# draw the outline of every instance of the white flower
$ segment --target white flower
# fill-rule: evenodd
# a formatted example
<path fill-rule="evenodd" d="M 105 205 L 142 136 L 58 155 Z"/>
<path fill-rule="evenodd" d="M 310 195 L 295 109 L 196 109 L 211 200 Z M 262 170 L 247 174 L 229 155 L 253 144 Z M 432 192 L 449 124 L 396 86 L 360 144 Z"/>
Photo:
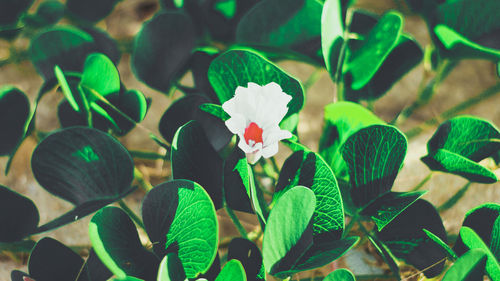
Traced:
<path fill-rule="evenodd" d="M 239 86 L 236 90 L 234 97 L 227 101 L 222 106 L 223 110 L 229 114 L 230 118 L 225 123 L 229 130 L 233 133 L 238 135 L 240 139 L 238 146 L 245 152 L 249 163 L 253 164 L 257 162 L 261 156 L 268 158 L 274 155 L 278 152 L 278 141 L 292 137 L 292 135 L 289 131 L 280 129 L 279 124 L 288 111 L 288 104 L 292 97 L 282 91 L 281 87 L 276 83 L 272 82 L 264 86 L 260 86 L 249 81 L 247 88 Z"/>

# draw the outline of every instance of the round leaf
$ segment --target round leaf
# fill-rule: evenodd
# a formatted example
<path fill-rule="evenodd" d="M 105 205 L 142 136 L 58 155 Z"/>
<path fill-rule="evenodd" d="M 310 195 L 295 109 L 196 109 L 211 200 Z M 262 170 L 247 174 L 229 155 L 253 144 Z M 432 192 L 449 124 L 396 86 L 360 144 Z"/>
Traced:
<path fill-rule="evenodd" d="M 24 137 L 27 127 L 27 123 L 30 116 L 30 104 L 26 95 L 18 89 L 13 87 L 3 87 L 0 91 L 0 132 L 2 132 L 2 137 L 0 143 L 0 156 L 14 153 L 17 147 Z"/>
<path fill-rule="evenodd" d="M 218 222 L 214 206 L 208 194 L 201 186 L 194 182 L 186 180 L 174 180 L 158 185 L 145 196 L 142 208 L 143 221 L 147 232 L 154 246 L 155 253 L 160 257 L 173 252 L 177 254 L 183 265 L 187 278 L 193 278 L 208 271 L 217 254 L 218 240 Z"/>
<path fill-rule="evenodd" d="M 93 248 L 99 258 L 114 275 L 120 279 L 124 279 L 128 275 L 149 280 L 155 279 L 159 263 L 160 262 L 154 254 L 146 250 L 142 245 L 135 225 L 125 212 L 119 208 L 109 206 L 103 208 L 96 213 L 92 218 L 89 225 L 89 237 Z"/>
<path fill-rule="evenodd" d="M 55 132 L 44 139 L 37 147 L 33 153 L 31 163 L 34 176 L 43 188 L 55 195 L 76 205 L 75 209 L 60 219 L 41 227 L 40 231 L 44 231 L 46 227 L 56 227 L 87 215 L 114 201 L 121 199 L 135 189 L 131 184 L 133 177 L 133 162 L 127 150 L 115 139 L 107 134 L 91 128 L 79 127 L 73 127 Z"/>
<path fill-rule="evenodd" d="M 131 61 L 132 69 L 137 78 L 151 87 L 158 90 L 166 93 L 169 91 L 171 84 L 188 61 L 195 44 L 196 37 L 193 25 L 190 19 L 187 15 L 176 12 L 164 12 L 158 14 L 152 19 L 144 24 L 141 30 L 135 37 L 134 48 Z"/>
<path fill-rule="evenodd" d="M 0 229 L 0 242 L 12 242 L 20 240 L 34 232 L 39 222 L 39 214 L 38 210 L 32 201 L 32 200 L 17 193 L 4 186 L 0 185 L 0 225 L 2 226 Z"/>
<path fill-rule="evenodd" d="M 119 92 L 120 88 L 120 79 L 118 71 L 112 61 L 108 57 L 103 54 L 95 53 L 88 56 L 85 61 L 82 77 L 79 85 L 86 90 L 91 90 L 102 96 L 105 96 L 109 94 Z M 96 97 L 90 98 L 88 99 L 91 101 L 96 99 Z"/>

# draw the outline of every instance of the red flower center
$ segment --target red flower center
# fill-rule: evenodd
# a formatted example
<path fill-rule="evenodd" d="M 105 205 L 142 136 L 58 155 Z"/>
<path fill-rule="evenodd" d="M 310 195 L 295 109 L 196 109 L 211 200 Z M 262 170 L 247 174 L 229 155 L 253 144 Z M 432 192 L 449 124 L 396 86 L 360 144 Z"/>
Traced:
<path fill-rule="evenodd" d="M 252 122 L 251 122 L 247 128 L 245 129 L 244 136 L 246 143 L 252 146 L 257 143 L 263 143 L 262 135 L 263 133 L 263 129 L 259 127 L 256 123 Z"/>

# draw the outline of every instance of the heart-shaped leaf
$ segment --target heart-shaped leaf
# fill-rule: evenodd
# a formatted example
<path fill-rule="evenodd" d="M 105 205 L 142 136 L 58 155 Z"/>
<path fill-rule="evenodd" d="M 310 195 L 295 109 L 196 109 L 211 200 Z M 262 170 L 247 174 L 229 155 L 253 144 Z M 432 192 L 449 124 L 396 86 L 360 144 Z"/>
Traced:
<path fill-rule="evenodd" d="M 147 232 L 154 246 L 155 253 L 160 257 L 172 252 L 177 254 L 183 265 L 187 278 L 193 278 L 208 271 L 217 254 L 218 238 L 218 222 L 214 206 L 208 194 L 201 186 L 194 182 L 186 180 L 174 180 L 158 185 L 145 196 L 142 208 L 143 221 Z"/>
<path fill-rule="evenodd" d="M 323 7 L 320 2 L 313 0 L 264 0 L 256 4 L 239 22 L 236 32 L 236 40 L 241 43 L 260 46 L 268 46 L 294 50 L 311 55 L 315 55 L 320 48 L 321 22 L 321 12 Z"/>
<path fill-rule="evenodd" d="M 31 163 L 34 176 L 43 188 L 55 195 L 74 204 L 75 208 L 68 213 L 43 226 L 39 227 L 38 232 L 45 231 L 65 224 L 85 216 L 99 209 L 108 204 L 123 198 L 135 189 L 131 184 L 133 177 L 133 162 L 127 150 L 115 139 L 107 134 L 91 128 L 79 127 L 73 127 L 55 132 L 44 139 L 37 147 L 33 153 Z"/>
<path fill-rule="evenodd" d="M 238 86 L 247 87 L 248 83 L 252 82 L 262 86 L 274 82 L 280 85 L 284 93 L 292 96 L 292 100 L 288 104 L 289 109 L 285 117 L 285 119 L 300 111 L 303 106 L 304 100 L 304 93 L 301 85 L 299 81 L 292 77 L 270 62 L 259 55 L 253 52 L 241 50 L 230 50 L 214 59 L 209 68 L 208 73 L 208 78 L 218 97 L 220 102 L 223 103 L 233 97 Z"/>
<path fill-rule="evenodd" d="M 362 106 L 358 104 L 350 102 L 337 102 L 325 106 L 324 113 L 324 123 L 325 123 L 319 144 L 319 152 L 334 172 L 337 178 L 347 182 L 349 178 L 348 166 L 342 157 L 340 149 L 346 140 L 353 134 L 360 129 L 375 124 L 384 124 L 384 122 L 371 112 Z"/>
<path fill-rule="evenodd" d="M 489 248 L 481 238 L 473 229 L 466 226 L 462 226 L 460 230 L 459 236 L 462 242 L 467 249 L 480 249 L 485 252 L 487 257 L 485 270 L 489 277 L 493 280 L 499 280 L 500 276 L 500 267 L 499 263 L 497 259 L 490 250 Z"/>
<path fill-rule="evenodd" d="M 222 207 L 222 187 L 223 161 L 210 144 L 201 125 L 196 121 L 191 121 L 178 129 L 172 142 L 171 160 L 173 179 L 186 179 L 194 181 L 202 185 L 209 194 L 216 208 L 219 209 Z"/>
<path fill-rule="evenodd" d="M 297 151 L 288 158 L 283 165 L 275 191 L 275 197 L 279 198 L 280 195 L 293 187 L 298 185 L 310 188 L 314 193 L 316 197 L 316 205 L 313 216 L 313 228 L 315 241 L 326 241 L 337 240 L 341 238 L 344 227 L 344 214 L 341 195 L 337 183 L 336 179 L 331 169 L 319 155 L 313 152 L 301 151 Z"/>
<path fill-rule="evenodd" d="M 262 259 L 262 255 L 258 247 L 252 242 L 246 239 L 242 238 L 235 238 L 228 244 L 228 251 L 227 258 L 228 260 L 235 259 L 240 261 L 244 268 L 246 273 L 246 279 L 249 281 L 260 281 L 265 280 L 265 271 L 263 265 Z"/>
<path fill-rule="evenodd" d="M 180 71 L 188 61 L 195 44 L 196 35 L 193 25 L 189 17 L 183 13 L 173 12 L 163 12 L 158 14 L 149 21 L 144 24 L 141 30 L 135 37 L 134 47 L 131 62 L 133 72 L 142 82 L 155 89 L 165 93 L 169 91 L 171 84 L 177 76 L 181 74 Z M 178 30 L 182 30 L 181 34 Z"/>
<path fill-rule="evenodd" d="M 234 260 L 229 260 L 226 264 L 222 269 L 220 273 L 215 280 L 216 281 L 247 281 L 245 271 L 240 261 L 233 259 Z"/>
<path fill-rule="evenodd" d="M 79 255 L 63 244 L 58 241 L 48 237 L 47 237 L 38 241 L 38 242 L 30 253 L 28 264 L 29 275 L 35 280 L 40 281 L 65 280 L 76 280 L 79 274 L 87 274 L 81 271 L 84 264 L 84 260 Z"/>
<path fill-rule="evenodd" d="M 497 178 L 493 173 L 476 163 L 487 157 L 493 156 L 500 148 L 500 143 L 494 139 L 500 138 L 500 131 L 493 125 L 487 121 L 471 116 L 459 116 L 442 123 L 427 144 L 428 155 L 421 159 L 430 169 L 443 171 L 462 176 L 472 181 L 487 183 L 496 182 Z"/>
<path fill-rule="evenodd" d="M 445 281 L 469 281 L 482 280 L 484 273 L 483 274 L 487 256 L 485 252 L 480 249 L 472 249 L 465 254 L 456 261 L 445 274 L 442 280 Z"/>
<path fill-rule="evenodd" d="M 427 192 L 417 191 L 415 192 L 389 192 L 382 195 L 367 205 L 360 213 L 361 215 L 369 217 L 374 221 L 377 226 L 378 231 L 380 231 L 395 218 L 407 208 Z"/>
<path fill-rule="evenodd" d="M 66 4 L 68 11 L 72 16 L 80 20 L 88 22 L 96 22 L 104 18 L 109 14 L 110 14 L 116 4 L 120 0 L 92 0 L 88 1 L 72 0 L 67 0 Z"/>
<path fill-rule="evenodd" d="M 355 281 L 355 278 L 352 272 L 347 269 L 341 268 L 332 272 L 326 276 L 323 280 L 324 281 Z"/>
<path fill-rule="evenodd" d="M 95 38 L 90 34 L 74 27 L 68 26 L 59 26 L 44 31 L 38 34 L 32 39 L 29 51 L 31 60 L 37 70 L 43 78 L 47 81 L 55 77 L 54 72 L 54 66 L 58 65 L 62 70 L 66 72 L 70 71 L 81 72 L 87 55 L 96 52 L 106 53 L 113 61 L 117 54 L 109 54 L 109 51 L 113 50 L 113 46 L 108 43 L 112 43 L 111 39 L 105 40 L 100 32 L 96 31 L 96 34 L 100 34 L 99 38 Z"/>
<path fill-rule="evenodd" d="M 390 191 L 405 156 L 407 147 L 407 141 L 405 136 L 395 127 L 386 125 L 374 125 L 361 129 L 347 139 L 342 147 L 342 155 L 349 168 L 350 182 L 351 183 L 350 192 L 353 202 L 357 207 L 361 207 L 385 193 Z"/>
<path fill-rule="evenodd" d="M 401 34 L 403 25 L 403 18 L 398 12 L 388 12 L 382 17 L 370 32 L 360 48 L 350 55 L 344 66 L 344 72 L 349 72 L 352 76 L 352 82 L 351 86 L 354 90 L 358 90 L 365 86 L 370 81 L 392 50 L 397 44 Z"/>
<path fill-rule="evenodd" d="M 157 281 L 186 281 L 186 275 L 181 261 L 178 256 L 174 253 L 170 253 L 165 256 L 161 262 L 159 267 Z"/>
<path fill-rule="evenodd" d="M 2 133 L 2 137 L 0 143 L 0 156 L 14 154 L 18 146 L 23 139 L 28 128 L 28 123 L 31 113 L 29 100 L 25 94 L 20 90 L 14 87 L 7 86 L 0 89 L 0 130 Z"/>
<path fill-rule="evenodd" d="M 462 226 L 466 226 L 474 230 L 489 248 L 496 258 L 500 259 L 500 212 L 500 204 L 488 203 L 479 206 L 469 211 L 465 216 Z M 462 255 L 470 249 L 463 243 L 461 238 L 459 237 L 456 242 L 454 248 L 458 255 Z"/>
<path fill-rule="evenodd" d="M 39 222 L 39 212 L 32 200 L 4 186 L 0 185 L 0 225 L 2 225 L 0 232 L 0 242 L 12 242 L 20 240 L 34 232 L 35 232 Z"/>
<path fill-rule="evenodd" d="M 441 247 L 428 238 L 426 234 L 422 229 L 426 229 L 434 234 L 445 243 L 447 242 L 447 235 L 441 219 L 438 213 L 432 204 L 422 199 L 418 199 L 417 201 L 407 208 L 381 231 L 377 232 L 377 236 L 390 250 L 394 256 L 402 259 L 419 270 L 425 270 L 424 273 L 427 278 L 431 278 L 436 276 L 441 273 L 444 267 L 446 254 Z"/>
<path fill-rule="evenodd" d="M 159 261 L 157 257 L 142 246 L 137 230 L 134 224 L 127 214 L 119 208 L 110 206 L 102 208 L 92 218 L 89 225 L 89 237 L 94 250 L 99 258 L 114 275 L 119 279 L 124 279 L 128 275 L 145 279 L 146 280 L 154 280 L 158 269 Z"/>

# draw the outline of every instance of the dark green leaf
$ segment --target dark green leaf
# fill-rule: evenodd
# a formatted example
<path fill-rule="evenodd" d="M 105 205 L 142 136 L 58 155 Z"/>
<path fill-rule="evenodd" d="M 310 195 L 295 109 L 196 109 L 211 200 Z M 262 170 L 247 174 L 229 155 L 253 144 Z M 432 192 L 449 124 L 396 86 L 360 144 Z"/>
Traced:
<path fill-rule="evenodd" d="M 388 224 L 407 208 L 427 192 L 417 191 L 415 192 L 389 192 L 379 197 L 367 205 L 359 214 L 370 217 L 374 221 L 377 226 L 378 231 L 380 231 Z"/>
<path fill-rule="evenodd" d="M 128 275 L 150 280 L 154 280 L 158 269 L 159 261 L 157 257 L 152 253 L 146 250 L 142 245 L 135 225 L 125 212 L 119 208 L 109 206 L 101 209 L 91 219 L 89 227 L 89 237 L 94 250 L 99 258 L 114 275 L 119 279 L 124 279 Z"/>
<path fill-rule="evenodd" d="M 375 27 L 370 32 L 360 48 L 348 56 L 348 60 L 344 66 L 344 72 L 349 72 L 352 76 L 352 82 L 351 86 L 354 90 L 358 90 L 365 86 L 372 78 L 390 53 L 398 43 L 402 31 L 403 21 L 402 16 L 396 12 L 388 12 L 380 19 Z"/>
<path fill-rule="evenodd" d="M 472 181 L 482 182 L 487 183 L 496 182 L 497 178 L 493 173 L 476 163 L 487 157 L 491 156 L 500 150 L 500 142 L 493 140 L 500 138 L 500 133 L 496 127 L 487 121 L 471 116 L 459 116 L 442 123 L 427 144 L 428 151 L 428 155 L 422 158 L 422 161 L 428 165 L 430 169 L 443 171 L 462 176 Z"/>
<path fill-rule="evenodd" d="M 487 256 L 483 250 L 479 249 L 472 249 L 464 255 L 457 260 L 445 274 L 442 280 L 445 281 L 474 281 L 483 280 L 484 270 L 485 265 Z"/>
<path fill-rule="evenodd" d="M 74 204 L 75 208 L 69 213 L 39 228 L 39 232 L 54 228 L 78 219 L 91 213 L 114 201 L 121 199 L 135 189 L 131 184 L 133 177 L 133 162 L 128 152 L 117 140 L 106 134 L 94 129 L 81 127 L 73 127 L 61 130 L 46 137 L 37 147 L 33 153 L 31 163 L 34 176 L 43 188 L 55 195 Z"/>
<path fill-rule="evenodd" d="M 33 0 L 2 0 L 0 3 L 0 25 L 8 25 L 15 24 L 21 15 L 26 12 L 33 2 Z"/>
<path fill-rule="evenodd" d="M 423 230 L 429 238 L 442 248 L 443 250 L 446 254 L 451 260 L 456 260 L 458 257 L 454 251 L 444 242 L 437 236 L 431 232 L 425 229 L 423 229 Z"/>
<path fill-rule="evenodd" d="M 240 50 L 231 50 L 214 59 L 208 70 L 209 80 L 217 95 L 221 104 L 233 97 L 238 86 L 247 87 L 249 82 L 252 82 L 262 86 L 266 85 L 272 82 L 279 84 L 284 92 L 293 97 L 288 105 L 289 109 L 284 119 L 296 113 L 298 113 L 303 106 L 304 100 L 304 94 L 301 84 L 294 78 L 290 76 L 279 68 L 259 55 L 253 52 Z"/>
<path fill-rule="evenodd" d="M 152 19 L 144 24 L 140 32 L 136 35 L 135 39 L 134 48 L 131 61 L 132 69 L 138 79 L 155 89 L 167 93 L 173 82 L 181 73 L 179 73 L 184 66 L 188 61 L 195 44 L 196 38 L 193 25 L 189 17 L 185 14 L 174 12 L 164 12 L 158 14 Z"/>
<path fill-rule="evenodd" d="M 360 105 L 350 102 L 337 102 L 325 106 L 324 113 L 324 126 L 319 145 L 319 153 L 331 167 L 337 178 L 345 181 L 349 180 L 348 168 L 346 163 L 342 158 L 340 148 L 349 137 L 361 128 L 376 124 L 384 124 L 384 122 L 371 112 Z"/>
<path fill-rule="evenodd" d="M 210 102 L 218 103 L 218 98 L 210 83 L 208 79 L 207 72 L 209 67 L 211 63 L 218 55 L 218 49 L 207 47 L 197 49 L 192 55 L 189 63 L 189 67 L 192 73 L 195 87 L 204 95 L 208 97 L 210 100 Z"/>
<path fill-rule="evenodd" d="M 38 242 L 31 252 L 28 263 L 29 274 L 34 279 L 38 281 L 69 280 L 76 280 L 84 264 L 83 259 L 69 248 L 58 241 L 48 237 L 46 237 L 38 241 Z"/>
<path fill-rule="evenodd" d="M 228 120 L 231 117 L 223 110 L 221 105 L 206 103 L 203 104 L 199 106 L 199 108 L 204 111 L 211 114 L 211 115 L 215 116 L 224 121 Z"/>
<path fill-rule="evenodd" d="M 395 127 L 384 125 L 374 125 L 361 129 L 349 137 L 342 146 L 342 155 L 349 168 L 350 182 L 351 183 L 350 192 L 354 204 L 358 207 L 362 207 L 383 194 L 390 191 L 394 182 L 396 176 L 401 166 L 406 153 L 407 145 L 406 137 Z"/>
<path fill-rule="evenodd" d="M 234 260 L 229 260 L 226 264 L 222 269 L 220 273 L 215 280 L 216 281 L 247 281 L 245 271 L 240 261 L 236 260 L 232 259 Z"/>
<path fill-rule="evenodd" d="M 96 22 L 106 17 L 113 9 L 116 4 L 120 0 L 84 0 L 86 1 L 78 0 L 68 0 L 66 3 L 69 13 L 74 17 L 80 20 L 90 22 Z"/>
<path fill-rule="evenodd" d="M 382 242 L 378 237 L 372 236 L 370 237 L 368 237 L 368 238 L 377 251 L 384 261 L 389 267 L 393 274 L 399 278 L 400 276 L 400 272 L 398 264 L 396 258 L 391 252 L 387 245 Z"/>
<path fill-rule="evenodd" d="M 173 252 L 177 254 L 183 265 L 187 277 L 193 278 L 200 274 L 208 271 L 217 254 L 218 236 L 218 225 L 217 218 L 213 204 L 205 190 L 201 186 L 194 182 L 186 180 L 173 180 L 157 186 L 146 195 L 142 208 L 143 220 L 148 234 L 154 246 L 155 253 L 160 257 Z"/>
<path fill-rule="evenodd" d="M 0 143 L 0 156 L 11 154 L 13 155 L 18 146 L 23 139 L 28 129 L 28 123 L 31 113 L 29 100 L 25 94 L 20 90 L 13 87 L 7 86 L 0 89 L 0 131 L 2 135 Z"/>
<path fill-rule="evenodd" d="M 34 281 L 27 273 L 17 270 L 13 270 L 11 273 L 11 281 Z"/>
<path fill-rule="evenodd" d="M 105 54 L 108 58 L 112 60 L 116 66 L 120 60 L 121 54 L 118 44 L 115 39 L 112 38 L 107 32 L 96 27 L 90 26 L 82 26 L 82 30 L 91 35 L 93 39 L 97 49 L 95 52 L 101 53 Z"/>
<path fill-rule="evenodd" d="M 180 259 L 175 253 L 170 253 L 165 256 L 161 262 L 159 267 L 157 281 L 182 281 L 186 280 L 186 275 Z"/>
<path fill-rule="evenodd" d="M 250 201 L 251 189 L 252 189 L 251 185 L 254 185 L 253 180 L 252 170 L 243 151 L 239 149 L 234 149 L 232 153 L 226 158 L 224 165 L 224 195 L 227 206 L 233 210 L 243 211 L 244 212 L 253 213 L 252 205 Z"/>
<path fill-rule="evenodd" d="M 355 278 L 352 272 L 347 269 L 341 268 L 332 272 L 326 276 L 323 280 L 324 281 L 355 281 Z"/>
<path fill-rule="evenodd" d="M 93 249 L 90 249 L 89 255 L 85 263 L 85 267 L 80 275 L 79 281 L 83 281 L 90 280 L 88 281 L 97 280 L 108 280 L 113 274 L 109 270 L 102 262 L 97 255 Z"/>
<path fill-rule="evenodd" d="M 12 242 L 20 240 L 34 232 L 38 225 L 39 221 L 39 212 L 32 200 L 4 186 L 0 185 L 0 242 Z"/>
<path fill-rule="evenodd" d="M 222 187 L 223 161 L 210 144 L 204 131 L 200 124 L 196 121 L 191 121 L 178 129 L 173 139 L 171 155 L 172 173 L 174 179 L 186 179 L 194 181 L 200 184 L 206 189 L 215 205 L 216 209 L 222 208 Z"/>
<path fill-rule="evenodd" d="M 314 51 L 320 50 L 321 20 L 321 12 L 323 7 L 319 1 L 313 0 L 264 0 L 256 4 L 239 22 L 236 33 L 236 41 L 242 43 L 269 46 L 299 50 L 304 45 L 314 43 Z"/>
<path fill-rule="evenodd" d="M 340 239 L 344 228 L 344 214 L 341 195 L 337 183 L 336 179 L 331 169 L 319 155 L 313 152 L 297 151 L 288 158 L 283 165 L 275 191 L 275 197 L 278 198 L 284 192 L 298 185 L 310 188 L 314 193 L 316 197 L 316 205 L 313 217 L 313 228 L 315 241 L 328 241 Z"/>
<path fill-rule="evenodd" d="M 477 233 L 473 229 L 466 226 L 462 226 L 460 230 L 459 236 L 462 242 L 467 249 L 480 249 L 484 251 L 487 255 L 486 268 L 486 272 L 491 279 L 492 280 L 500 280 L 500 266 L 498 261 L 489 248 Z"/>
<path fill-rule="evenodd" d="M 263 250 L 263 262 L 267 272 L 273 275 L 291 268 L 307 249 L 312 245 L 313 241 L 311 223 L 316 203 L 315 195 L 309 188 L 298 186 L 288 190 L 277 200 L 269 215 L 264 233 Z"/>
<path fill-rule="evenodd" d="M 395 256 L 402 259 L 419 270 L 425 270 L 424 273 L 427 278 L 431 278 L 436 276 L 442 272 L 446 259 L 446 255 L 442 248 L 427 237 L 426 233 L 422 229 L 426 229 L 434 234 L 445 243 L 447 242 L 447 235 L 441 219 L 433 205 L 422 199 L 419 199 L 393 220 L 381 231 L 377 232 L 377 236 L 391 251 Z"/>
<path fill-rule="evenodd" d="M 246 279 L 249 281 L 260 281 L 264 280 L 265 274 L 262 259 L 262 255 L 258 247 L 252 242 L 246 239 L 242 238 L 235 238 L 228 244 L 228 251 L 227 258 L 228 260 L 235 259 L 240 261 L 244 268 L 246 273 Z"/>
<path fill-rule="evenodd" d="M 56 0 L 49 0 L 43 2 L 39 5 L 35 14 L 29 15 L 24 17 L 24 22 L 30 25 L 37 27 L 42 27 L 55 24 L 64 16 L 65 8 L 64 4 Z"/>

